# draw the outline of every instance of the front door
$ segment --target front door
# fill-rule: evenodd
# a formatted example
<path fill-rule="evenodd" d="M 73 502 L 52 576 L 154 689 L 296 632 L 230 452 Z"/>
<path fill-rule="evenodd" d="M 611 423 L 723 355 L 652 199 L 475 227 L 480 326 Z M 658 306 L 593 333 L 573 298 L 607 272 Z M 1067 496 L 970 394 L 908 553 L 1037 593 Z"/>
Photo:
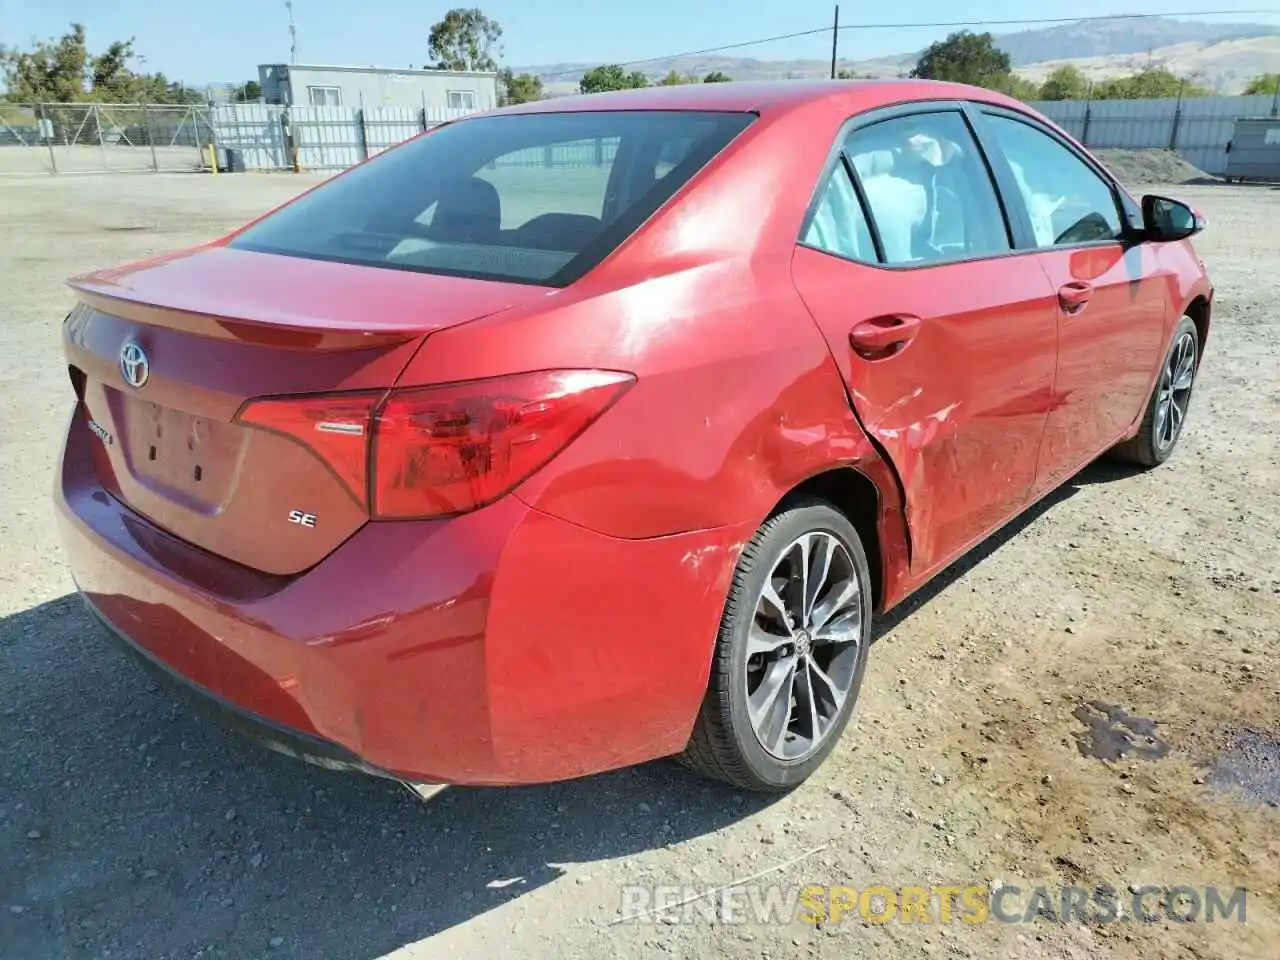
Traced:
<path fill-rule="evenodd" d="M 1058 297 L 1059 363 L 1042 452 L 1038 491 L 1056 486 L 1120 439 L 1144 409 L 1162 351 L 1165 320 L 1165 293 L 1148 260 L 1155 255 L 1147 245 L 1126 243 L 1121 209 L 1114 187 L 1068 144 L 1032 123 L 1005 114 L 988 112 L 982 115 L 982 129 L 1022 201 L 1031 224 L 1025 245 L 1042 251 L 1035 255 Z"/>
<path fill-rule="evenodd" d="M 961 109 L 932 110 L 865 122 L 848 134 L 841 160 L 829 174 L 793 259 L 793 276 L 801 295 L 827 341 L 847 383 L 858 419 L 895 466 L 906 498 L 914 574 L 922 575 L 945 563 L 1025 505 L 1033 487 L 1056 361 L 1056 306 L 1052 288 L 1033 258 L 1008 256 L 1011 240 L 998 198 Z"/>

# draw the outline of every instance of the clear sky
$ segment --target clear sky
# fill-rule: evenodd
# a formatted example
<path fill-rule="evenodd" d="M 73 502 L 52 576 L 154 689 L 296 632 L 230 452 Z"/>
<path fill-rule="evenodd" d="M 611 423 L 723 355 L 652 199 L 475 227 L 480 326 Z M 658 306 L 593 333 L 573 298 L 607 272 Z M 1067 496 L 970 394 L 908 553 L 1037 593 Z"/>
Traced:
<path fill-rule="evenodd" d="M 294 0 L 299 62 L 392 67 L 426 66 L 428 29 L 452 5 L 476 5 L 504 27 L 504 63 L 514 66 L 563 62 L 616 62 L 660 56 L 829 25 L 833 4 L 827 0 L 641 0 L 457 0 L 432 4 L 421 0 Z M 256 78 L 256 64 L 289 61 L 289 40 L 284 0 L 0 0 L 0 43 L 25 48 L 31 39 L 59 35 L 72 21 L 85 23 L 92 52 L 115 40 L 134 36 L 147 68 L 193 85 Z M 1272 14 L 1207 18 L 1280 24 L 1280 4 L 1273 0 L 1042 0 L 1036 3 L 1007 0 L 917 0 L 901 3 L 870 3 L 863 1 L 842 4 L 842 23 L 871 23 L 969 20 L 1242 9 L 1273 10 Z M 841 34 L 841 56 L 858 59 L 919 49 L 949 31 L 943 28 L 846 31 Z M 746 47 L 730 55 L 774 59 L 830 57 L 830 34 Z M 993 26 L 995 33 L 1019 28 Z"/>

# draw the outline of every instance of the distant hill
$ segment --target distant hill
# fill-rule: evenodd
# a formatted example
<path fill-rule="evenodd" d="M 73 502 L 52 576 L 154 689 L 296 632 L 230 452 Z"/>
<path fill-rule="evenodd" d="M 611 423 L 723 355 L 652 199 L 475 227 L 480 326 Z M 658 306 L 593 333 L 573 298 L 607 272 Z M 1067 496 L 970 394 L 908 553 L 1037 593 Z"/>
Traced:
<path fill-rule="evenodd" d="M 1009 53 L 1017 73 L 1039 82 L 1054 68 L 1072 63 L 1093 79 L 1130 74 L 1149 66 L 1162 66 L 1226 95 L 1240 92 L 1249 79 L 1263 72 L 1280 72 L 1280 27 L 1257 24 L 1226 24 L 1156 18 L 1128 20 L 1083 21 L 1040 29 L 997 35 L 998 45 Z M 701 76 L 717 70 L 739 80 L 769 80 L 819 78 L 829 75 L 830 60 L 769 60 L 708 54 L 703 56 L 666 58 L 637 66 L 654 81 L 672 71 Z M 596 63 L 561 63 L 515 68 L 542 77 L 549 95 L 576 94 L 578 79 Z M 861 61 L 840 61 L 839 66 L 860 75 L 878 78 L 907 75 L 919 58 L 919 51 Z"/>
<path fill-rule="evenodd" d="M 1156 49 L 1185 44 L 1209 45 L 1226 40 L 1241 40 L 1280 35 L 1280 28 L 1259 24 L 1227 24 L 1177 20 L 1165 18 L 1144 18 L 1083 21 L 999 36 L 999 46 L 1009 54 L 1015 67 L 1062 58 L 1065 51 L 1070 51 L 1071 58 L 1087 58 L 1129 54 L 1144 54 Z"/>

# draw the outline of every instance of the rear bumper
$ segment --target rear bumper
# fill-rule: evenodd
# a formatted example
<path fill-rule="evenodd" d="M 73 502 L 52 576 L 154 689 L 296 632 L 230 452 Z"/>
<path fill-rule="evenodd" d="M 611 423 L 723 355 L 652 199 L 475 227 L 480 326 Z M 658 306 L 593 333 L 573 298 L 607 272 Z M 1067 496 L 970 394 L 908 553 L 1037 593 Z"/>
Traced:
<path fill-rule="evenodd" d="M 314 761 L 422 783 L 515 784 L 567 779 L 668 755 L 683 749 L 705 689 L 713 643 L 736 556 L 751 531 L 734 527 L 647 540 L 622 540 L 601 535 L 537 512 L 513 496 L 454 520 L 368 524 L 313 569 L 292 578 L 258 574 L 174 539 L 105 493 L 95 477 L 90 444 L 98 442 L 78 413 L 71 425 L 55 493 L 65 552 L 77 585 L 95 613 L 136 651 L 250 727 L 257 739 Z"/>
<path fill-rule="evenodd" d="M 279 724 L 242 708 L 193 682 L 170 667 L 121 631 L 101 614 L 86 597 L 86 606 L 109 637 L 140 666 L 157 680 L 187 700 L 190 704 L 229 728 L 271 750 L 329 769 L 392 778 L 392 774 L 372 766 L 341 745 Z"/>

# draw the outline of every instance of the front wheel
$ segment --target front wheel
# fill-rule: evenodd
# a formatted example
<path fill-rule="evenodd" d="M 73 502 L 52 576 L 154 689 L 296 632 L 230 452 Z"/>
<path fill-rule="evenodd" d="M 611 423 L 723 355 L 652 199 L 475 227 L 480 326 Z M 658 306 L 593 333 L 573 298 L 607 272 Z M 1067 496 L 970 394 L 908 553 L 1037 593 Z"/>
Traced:
<path fill-rule="evenodd" d="M 798 785 L 820 765 L 833 748 L 850 717 L 862 683 L 870 637 L 872 599 L 867 559 L 856 530 L 845 516 L 825 501 L 806 500 L 778 513 L 763 524 L 739 558 L 722 619 L 707 692 L 682 762 L 699 773 L 753 791 L 780 792 Z"/>
<path fill-rule="evenodd" d="M 1176 329 L 1154 390 L 1151 396 L 1138 435 L 1110 451 L 1115 458 L 1147 467 L 1154 467 L 1164 462 L 1173 453 L 1185 425 L 1198 368 L 1199 338 L 1196 326 L 1190 318 L 1184 316 Z"/>

